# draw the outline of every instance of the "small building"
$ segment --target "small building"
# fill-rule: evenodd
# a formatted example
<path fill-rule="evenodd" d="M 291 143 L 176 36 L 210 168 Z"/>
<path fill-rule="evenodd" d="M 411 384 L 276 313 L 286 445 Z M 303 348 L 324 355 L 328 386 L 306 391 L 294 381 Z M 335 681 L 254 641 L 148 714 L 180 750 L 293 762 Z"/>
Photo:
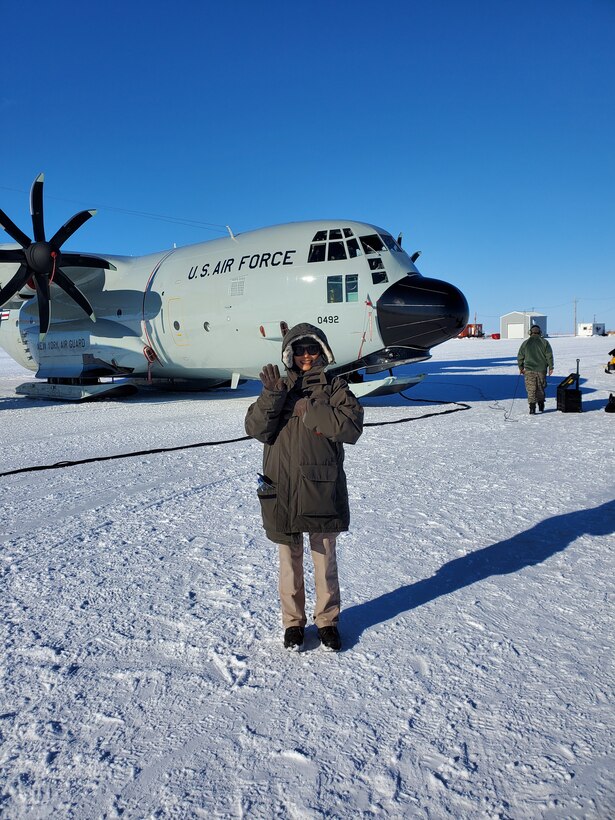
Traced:
<path fill-rule="evenodd" d="M 540 327 L 543 336 L 547 337 L 547 318 L 545 315 L 529 311 L 513 311 L 500 317 L 500 334 L 502 339 L 522 339 L 527 338 L 531 326 L 536 325 Z"/>
<path fill-rule="evenodd" d="M 607 336 L 605 324 L 601 323 L 579 323 L 577 327 L 577 336 Z"/>
<path fill-rule="evenodd" d="M 480 323 L 473 323 L 471 324 L 467 324 L 463 331 L 460 333 L 458 338 L 483 338 L 484 336 L 483 325 Z"/>

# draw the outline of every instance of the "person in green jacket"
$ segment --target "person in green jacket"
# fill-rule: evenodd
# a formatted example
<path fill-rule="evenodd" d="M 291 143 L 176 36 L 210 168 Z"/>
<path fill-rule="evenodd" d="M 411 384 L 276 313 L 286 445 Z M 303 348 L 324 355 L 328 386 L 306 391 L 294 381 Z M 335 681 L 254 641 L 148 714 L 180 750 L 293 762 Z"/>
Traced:
<path fill-rule="evenodd" d="M 249 407 L 245 421 L 246 433 L 264 444 L 263 475 L 259 477 L 258 494 L 266 536 L 278 545 L 280 568 L 279 584 L 285 648 L 299 649 L 303 646 L 306 621 L 303 564 L 303 534 L 308 533 L 313 562 L 316 597 L 314 618 L 322 645 L 337 652 L 342 646 L 337 624 L 340 612 L 340 596 L 336 555 L 336 534 L 348 530 L 350 517 L 344 462 L 344 444 L 354 444 L 362 434 L 364 411 L 343 378 L 329 376 L 324 369 L 335 360 L 323 330 L 307 323 L 301 323 L 290 329 L 284 337 L 282 345 L 282 360 L 287 374 L 281 377 L 278 365 L 266 364 L 260 374 L 263 389 L 257 401 Z"/>
<path fill-rule="evenodd" d="M 547 340 L 543 338 L 541 328 L 537 325 L 533 325 L 530 329 L 530 335 L 520 346 L 517 356 L 517 360 L 520 374 L 524 375 L 530 414 L 536 414 L 536 403 L 540 412 L 544 412 L 546 380 L 547 373 L 552 376 L 554 364 L 552 348 Z"/>

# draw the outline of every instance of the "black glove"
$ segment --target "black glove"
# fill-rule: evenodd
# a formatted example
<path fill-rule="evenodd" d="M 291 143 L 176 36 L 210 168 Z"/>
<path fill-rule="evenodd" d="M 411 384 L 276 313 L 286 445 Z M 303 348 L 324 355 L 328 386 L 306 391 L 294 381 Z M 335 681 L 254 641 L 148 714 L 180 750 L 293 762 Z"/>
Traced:
<path fill-rule="evenodd" d="M 265 388 L 272 391 L 281 391 L 286 389 L 286 386 L 281 376 L 277 365 L 268 364 L 263 367 L 263 371 L 259 375 L 260 380 Z"/>

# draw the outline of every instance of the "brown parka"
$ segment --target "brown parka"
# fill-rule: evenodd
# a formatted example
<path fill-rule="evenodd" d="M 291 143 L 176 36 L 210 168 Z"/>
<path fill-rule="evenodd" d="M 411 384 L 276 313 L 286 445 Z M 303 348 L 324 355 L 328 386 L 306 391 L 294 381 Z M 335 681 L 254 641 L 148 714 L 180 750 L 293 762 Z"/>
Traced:
<path fill-rule="evenodd" d="M 345 532 L 349 526 L 349 505 L 344 463 L 344 443 L 355 444 L 362 432 L 364 411 L 343 378 L 328 376 L 323 368 L 334 361 L 326 336 L 319 328 L 303 322 L 289 330 L 283 339 L 282 356 L 287 371 L 283 390 L 263 390 L 256 402 L 249 407 L 245 421 L 246 433 L 264 444 L 263 471 L 268 486 L 261 486 L 258 491 L 266 536 L 276 543 L 293 544 L 300 542 L 304 532 Z M 318 360 L 311 370 L 303 374 L 293 368 L 292 343 L 307 337 L 319 342 L 327 360 Z M 293 414 L 296 401 L 307 398 L 307 409 L 303 417 Z"/>

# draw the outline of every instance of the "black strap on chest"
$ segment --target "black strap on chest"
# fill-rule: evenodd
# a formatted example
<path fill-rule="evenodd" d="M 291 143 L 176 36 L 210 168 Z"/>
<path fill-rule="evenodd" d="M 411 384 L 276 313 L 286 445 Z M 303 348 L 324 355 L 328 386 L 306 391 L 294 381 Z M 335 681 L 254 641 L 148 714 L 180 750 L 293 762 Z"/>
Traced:
<path fill-rule="evenodd" d="M 311 390 L 315 387 L 330 383 L 327 373 L 321 370 L 320 372 L 314 373 L 308 372 L 303 375 L 301 382 L 301 389 L 305 391 Z"/>

